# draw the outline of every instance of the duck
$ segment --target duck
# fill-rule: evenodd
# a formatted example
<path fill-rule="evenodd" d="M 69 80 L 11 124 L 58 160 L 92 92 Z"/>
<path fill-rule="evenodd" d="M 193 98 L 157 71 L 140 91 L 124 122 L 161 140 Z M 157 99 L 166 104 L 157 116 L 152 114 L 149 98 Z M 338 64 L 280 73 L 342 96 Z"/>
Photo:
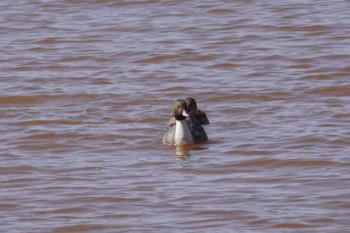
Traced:
<path fill-rule="evenodd" d="M 197 108 L 197 104 L 194 98 L 193 97 L 189 97 L 185 99 L 186 105 L 186 110 L 188 114 L 192 121 L 196 123 L 201 125 L 205 125 L 210 124 L 209 120 L 205 112 Z M 175 123 L 175 119 L 173 116 L 169 121 L 168 125 L 170 126 L 171 125 Z"/>
<path fill-rule="evenodd" d="M 192 120 L 196 120 L 200 125 L 205 125 L 210 124 L 207 116 L 206 113 L 198 109 L 197 108 L 197 104 L 194 98 L 193 97 L 189 97 L 185 99 L 185 100 L 188 112 L 188 114 Z"/>
<path fill-rule="evenodd" d="M 173 109 L 173 116 L 170 121 L 166 132 L 163 138 L 163 143 L 166 144 L 176 145 L 191 144 L 203 142 L 208 141 L 207 135 L 202 126 L 196 121 L 191 119 L 187 111 L 187 105 L 185 101 L 180 99 L 175 102 Z"/>
<path fill-rule="evenodd" d="M 175 102 L 175 103 L 173 107 L 173 117 L 172 119 L 176 122 L 168 126 L 166 133 L 164 134 L 163 141 L 164 144 L 178 145 L 187 144 L 192 144 L 193 142 L 193 138 L 187 123 L 186 122 L 186 117 L 188 118 L 189 116 L 186 111 L 186 103 L 184 100 L 180 99 Z"/>

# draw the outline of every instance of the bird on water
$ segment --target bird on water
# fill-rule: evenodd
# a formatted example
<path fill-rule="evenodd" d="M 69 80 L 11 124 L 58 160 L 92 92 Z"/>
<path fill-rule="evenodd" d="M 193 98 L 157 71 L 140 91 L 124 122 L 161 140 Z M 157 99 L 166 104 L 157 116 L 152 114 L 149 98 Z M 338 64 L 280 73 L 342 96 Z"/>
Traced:
<path fill-rule="evenodd" d="M 163 138 L 163 144 L 177 145 L 190 144 L 204 142 L 209 141 L 206 133 L 200 122 L 208 124 L 209 122 L 205 113 L 201 117 L 199 121 L 196 117 L 198 111 L 195 100 L 192 98 L 194 102 L 194 107 L 190 100 L 189 105 L 185 101 L 181 99 L 177 100 L 174 105 L 173 110 L 173 115 L 169 122 L 167 130 Z M 190 104 L 191 108 L 188 108 Z"/>

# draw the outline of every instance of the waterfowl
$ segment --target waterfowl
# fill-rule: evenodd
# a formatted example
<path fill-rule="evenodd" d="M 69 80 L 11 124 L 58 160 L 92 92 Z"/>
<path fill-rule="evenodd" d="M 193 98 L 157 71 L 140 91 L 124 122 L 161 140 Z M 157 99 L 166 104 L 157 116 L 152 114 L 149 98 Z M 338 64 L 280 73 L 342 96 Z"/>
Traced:
<path fill-rule="evenodd" d="M 176 145 L 179 144 L 198 143 L 208 141 L 207 135 L 203 128 L 200 124 L 195 118 L 191 118 L 187 113 L 188 109 L 186 102 L 183 100 L 177 100 L 174 106 L 173 112 L 173 116 L 170 120 L 167 131 L 163 138 L 163 143 Z M 186 135 L 188 129 L 192 139 L 189 139 L 190 137 Z M 182 142 L 180 143 L 182 137 L 186 138 L 186 140 L 182 139 Z M 185 134 L 182 136 L 180 135 Z"/>
<path fill-rule="evenodd" d="M 175 119 L 175 123 L 168 126 L 168 128 L 163 138 L 163 143 L 166 144 L 176 145 L 187 144 L 191 144 L 194 142 L 192 134 L 190 131 L 188 124 L 186 121 L 186 116 L 188 119 L 188 115 L 186 111 L 186 104 L 184 100 L 177 100 L 174 105 L 173 110 L 173 118 Z"/>
<path fill-rule="evenodd" d="M 197 124 L 204 125 L 210 124 L 209 121 L 209 120 L 205 112 L 202 111 L 197 108 L 197 104 L 194 98 L 190 97 L 189 97 L 185 99 L 186 105 L 186 110 L 191 120 Z M 175 119 L 173 116 L 169 121 L 168 125 L 171 125 L 175 123 Z"/>
<path fill-rule="evenodd" d="M 196 120 L 200 125 L 205 125 L 209 124 L 209 121 L 207 116 L 205 112 L 202 111 L 197 109 L 197 105 L 195 99 L 191 97 L 189 97 L 185 99 L 186 104 L 188 113 L 190 117 L 192 120 Z"/>

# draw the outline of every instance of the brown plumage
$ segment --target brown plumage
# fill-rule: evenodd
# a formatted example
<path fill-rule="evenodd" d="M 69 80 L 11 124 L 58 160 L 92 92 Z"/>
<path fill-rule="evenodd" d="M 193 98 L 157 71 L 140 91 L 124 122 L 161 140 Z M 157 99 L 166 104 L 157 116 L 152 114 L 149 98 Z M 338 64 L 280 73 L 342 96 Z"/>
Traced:
<path fill-rule="evenodd" d="M 204 129 L 201 125 L 209 124 L 209 121 L 205 113 L 197 109 L 196 101 L 192 98 L 187 98 L 185 101 L 181 100 L 177 100 L 182 102 L 182 104 L 189 116 L 185 118 L 185 121 L 192 135 L 194 143 L 198 143 L 208 141 L 208 138 L 206 133 Z M 175 126 L 176 121 L 175 117 L 172 117 L 169 121 L 168 126 L 168 130 L 174 128 Z"/>
<path fill-rule="evenodd" d="M 200 110 L 198 110 L 196 102 L 194 98 L 190 97 L 188 98 L 186 98 L 185 101 L 187 106 L 187 110 L 189 115 L 191 118 L 196 120 L 200 125 L 204 125 L 209 124 L 209 121 L 207 116 L 206 113 Z"/>
<path fill-rule="evenodd" d="M 197 108 L 197 105 L 195 99 L 191 97 L 185 99 L 186 105 L 186 110 L 190 117 L 192 121 L 194 121 L 199 124 L 201 125 L 205 125 L 210 124 L 209 120 L 205 112 L 202 111 Z M 168 125 L 170 125 L 175 123 L 175 119 L 173 116 L 169 121 Z"/>

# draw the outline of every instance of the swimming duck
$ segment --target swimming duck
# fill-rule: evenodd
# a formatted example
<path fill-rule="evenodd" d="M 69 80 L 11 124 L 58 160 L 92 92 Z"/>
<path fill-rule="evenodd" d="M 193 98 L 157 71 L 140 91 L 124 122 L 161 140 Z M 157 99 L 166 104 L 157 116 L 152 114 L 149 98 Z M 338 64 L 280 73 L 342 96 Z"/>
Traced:
<path fill-rule="evenodd" d="M 163 138 L 163 144 L 171 144 L 176 145 L 181 144 L 198 143 L 208 141 L 207 135 L 203 128 L 196 119 L 190 117 L 187 113 L 187 105 L 185 101 L 180 99 L 176 101 L 173 111 L 173 116 L 169 123 L 167 131 Z M 189 132 L 190 136 L 186 134 Z"/>
<path fill-rule="evenodd" d="M 186 111 L 186 103 L 185 101 L 180 99 L 175 102 L 173 109 L 173 117 L 175 121 L 175 123 L 170 125 L 169 126 L 163 138 L 163 143 L 165 144 L 178 145 L 185 144 L 189 144 L 193 143 L 193 138 L 187 123 L 186 122 L 186 117 L 189 117 Z"/>

